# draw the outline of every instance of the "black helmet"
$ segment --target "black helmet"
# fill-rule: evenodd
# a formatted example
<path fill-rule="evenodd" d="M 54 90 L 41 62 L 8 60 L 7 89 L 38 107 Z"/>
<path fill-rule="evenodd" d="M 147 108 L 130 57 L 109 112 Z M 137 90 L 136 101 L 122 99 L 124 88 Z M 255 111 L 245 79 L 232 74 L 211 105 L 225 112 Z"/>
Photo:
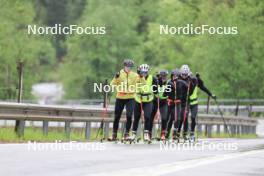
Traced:
<path fill-rule="evenodd" d="M 160 76 L 167 76 L 168 75 L 168 71 L 166 70 L 160 70 L 158 74 Z"/>
<path fill-rule="evenodd" d="M 177 68 L 171 71 L 171 76 L 175 76 L 174 75 L 178 77 L 179 77 L 181 73 L 180 71 L 181 70 Z"/>
<path fill-rule="evenodd" d="M 125 59 L 124 62 L 124 66 L 129 67 L 133 67 L 134 65 L 134 61 L 130 59 Z"/>
<path fill-rule="evenodd" d="M 196 72 L 196 77 L 199 78 L 200 77 L 200 73 L 198 72 Z"/>

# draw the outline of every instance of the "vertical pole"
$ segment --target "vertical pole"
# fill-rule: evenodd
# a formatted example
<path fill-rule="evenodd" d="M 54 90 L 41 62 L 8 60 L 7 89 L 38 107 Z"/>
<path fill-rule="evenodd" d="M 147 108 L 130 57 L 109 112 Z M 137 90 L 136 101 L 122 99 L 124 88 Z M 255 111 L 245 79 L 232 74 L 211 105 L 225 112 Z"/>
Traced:
<path fill-rule="evenodd" d="M 103 108 L 106 108 L 107 104 L 107 92 L 104 91 L 103 96 Z M 106 78 L 105 81 L 104 86 L 108 84 L 108 80 Z"/>
<path fill-rule="evenodd" d="M 19 60 L 17 67 L 17 69 L 19 77 L 18 93 L 17 102 L 20 103 L 21 103 L 22 98 L 23 84 L 23 72 L 24 62 L 23 64 L 22 60 Z M 16 120 L 15 128 L 15 132 L 17 133 L 19 137 L 23 136 L 24 132 L 25 121 L 23 120 Z"/>
<path fill-rule="evenodd" d="M 251 117 L 252 113 L 252 103 L 250 103 L 248 107 L 248 117 Z"/>
<path fill-rule="evenodd" d="M 235 116 L 238 116 L 239 106 L 239 99 L 237 99 L 236 107 L 235 112 Z"/>
<path fill-rule="evenodd" d="M 207 101 L 207 107 L 206 112 L 208 115 L 209 111 L 210 101 L 210 96 L 208 96 Z"/>
<path fill-rule="evenodd" d="M 90 140 L 91 130 L 91 122 L 88 121 L 84 123 L 86 124 L 85 128 L 85 138 L 86 140 Z"/>

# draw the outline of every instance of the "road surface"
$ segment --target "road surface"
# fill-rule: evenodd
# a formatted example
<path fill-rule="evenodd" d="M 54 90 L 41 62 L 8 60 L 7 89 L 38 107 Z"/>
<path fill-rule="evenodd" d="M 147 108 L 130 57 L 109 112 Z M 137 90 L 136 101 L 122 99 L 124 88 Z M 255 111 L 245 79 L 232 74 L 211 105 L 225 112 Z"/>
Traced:
<path fill-rule="evenodd" d="M 264 138 L 258 139 L 207 139 L 199 140 L 194 149 L 190 144 L 182 144 L 178 146 L 169 143 L 164 145 L 157 142 L 149 145 L 141 143 L 129 145 L 130 144 L 98 143 L 64 143 L 58 142 L 54 144 L 47 143 L 15 144 L 0 144 L 0 175 L 7 176 L 20 176 L 24 175 L 29 176 L 61 176 L 87 176 L 91 175 L 98 176 L 110 176 L 125 175 L 144 176 L 149 175 L 154 176 L 158 175 L 167 176 L 181 175 L 182 176 L 202 176 L 206 175 L 223 176 L 264 176 Z"/>

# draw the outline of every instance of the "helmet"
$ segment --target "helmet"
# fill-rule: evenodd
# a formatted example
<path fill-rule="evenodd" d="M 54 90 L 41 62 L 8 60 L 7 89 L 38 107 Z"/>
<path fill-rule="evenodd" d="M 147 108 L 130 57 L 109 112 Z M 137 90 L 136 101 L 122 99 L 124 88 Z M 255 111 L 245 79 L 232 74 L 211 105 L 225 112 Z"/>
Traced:
<path fill-rule="evenodd" d="M 124 62 L 123 62 L 125 67 L 133 67 L 134 65 L 134 61 L 130 59 L 125 59 Z"/>
<path fill-rule="evenodd" d="M 168 71 L 166 70 L 160 70 L 158 74 L 160 75 L 158 76 L 167 76 L 168 75 Z"/>
<path fill-rule="evenodd" d="M 145 64 L 141 64 L 139 67 L 140 74 L 141 73 L 148 73 L 148 72 L 150 69 L 149 65 Z"/>
<path fill-rule="evenodd" d="M 171 76 L 175 76 L 174 75 L 178 77 L 179 75 L 180 77 L 181 71 L 180 73 L 180 69 L 177 68 L 171 71 Z"/>
<path fill-rule="evenodd" d="M 191 72 L 190 73 L 190 69 L 189 66 L 185 64 L 186 65 L 182 65 L 180 71 L 181 71 L 181 75 L 189 76 Z"/>

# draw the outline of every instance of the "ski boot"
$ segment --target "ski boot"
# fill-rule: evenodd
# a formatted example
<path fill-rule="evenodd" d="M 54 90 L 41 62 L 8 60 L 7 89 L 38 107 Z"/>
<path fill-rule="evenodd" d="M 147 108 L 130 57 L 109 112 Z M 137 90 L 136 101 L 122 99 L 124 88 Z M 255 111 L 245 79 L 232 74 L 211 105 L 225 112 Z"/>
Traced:
<path fill-rule="evenodd" d="M 134 143 L 139 142 L 137 138 L 137 136 L 136 131 L 132 131 L 132 134 L 129 138 L 130 144 Z"/>
<path fill-rule="evenodd" d="M 130 141 L 129 134 L 130 133 L 125 133 L 123 138 L 121 142 L 124 143 L 126 143 Z"/>
<path fill-rule="evenodd" d="M 195 137 L 194 132 L 191 132 L 190 135 L 190 142 L 193 142 L 191 143 L 195 142 Z"/>
<path fill-rule="evenodd" d="M 149 144 L 151 143 L 151 140 L 149 135 L 149 131 L 147 130 L 144 131 L 144 137 L 143 135 L 144 139 L 144 143 L 145 142 Z"/>
<path fill-rule="evenodd" d="M 172 141 L 175 142 L 179 143 L 180 139 L 180 132 L 179 134 L 176 130 L 174 131 L 173 132 Z"/>
<path fill-rule="evenodd" d="M 183 132 L 183 138 L 184 142 L 188 142 L 189 140 L 187 132 Z"/>
<path fill-rule="evenodd" d="M 113 133 L 112 136 L 112 138 L 108 138 L 108 141 L 113 142 L 117 142 L 118 141 L 117 137 L 117 133 Z"/>
<path fill-rule="evenodd" d="M 165 143 L 166 141 L 166 137 L 165 133 L 167 132 L 163 131 L 162 130 L 160 140 Z"/>

